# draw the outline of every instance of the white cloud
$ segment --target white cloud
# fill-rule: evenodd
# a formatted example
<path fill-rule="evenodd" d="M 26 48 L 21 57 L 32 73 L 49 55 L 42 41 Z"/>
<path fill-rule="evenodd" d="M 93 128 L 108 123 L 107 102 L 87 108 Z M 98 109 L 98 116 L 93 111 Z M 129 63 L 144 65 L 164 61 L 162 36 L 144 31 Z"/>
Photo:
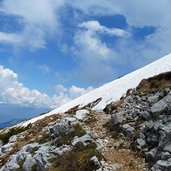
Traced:
<path fill-rule="evenodd" d="M 130 33 L 122 29 L 116 28 L 108 28 L 104 26 L 100 25 L 101 24 L 97 21 L 89 21 L 85 22 L 82 22 L 79 26 L 87 29 L 92 31 L 93 32 L 97 32 L 110 35 L 111 36 L 126 37 L 130 37 L 131 35 Z"/>
<path fill-rule="evenodd" d="M 74 99 L 93 90 L 93 87 L 84 88 L 78 87 L 74 85 L 69 88 L 68 89 L 63 86 L 64 85 L 58 84 L 60 85 L 56 85 L 55 88 L 57 95 L 56 94 L 55 98 L 58 98 L 63 101 L 71 101 L 69 100 Z"/>
<path fill-rule="evenodd" d="M 74 15 L 77 15 L 77 19 L 73 20 L 73 26 L 79 20 L 80 22 L 80 11 L 84 13 L 84 16 L 89 16 L 97 18 L 103 16 L 115 15 L 118 14 L 124 16 L 128 26 L 128 30 L 124 30 L 115 28 L 108 28 L 102 25 L 97 21 L 93 20 L 80 23 L 79 31 L 75 29 L 71 35 L 75 33 L 73 49 L 77 62 L 77 67 L 75 71 L 79 77 L 85 81 L 91 81 L 91 83 L 106 81 L 115 73 L 115 65 L 126 68 L 136 67 L 136 68 L 144 65 L 170 52 L 171 48 L 171 24 L 170 20 L 171 2 L 170 0 L 158 0 L 156 4 L 156 0 L 147 1 L 147 0 L 142 1 L 132 0 L 128 1 L 122 0 L 117 1 L 115 0 L 87 0 L 81 2 L 77 0 L 68 1 L 62 0 L 24 0 L 3 0 L 0 4 L 0 12 L 4 15 L 16 16 L 16 17 L 23 28 L 20 33 L 8 33 L 0 32 L 0 42 L 7 43 L 18 44 L 21 46 L 28 46 L 34 48 L 42 48 L 46 46 L 46 38 L 57 32 L 60 32 L 60 18 L 63 16 L 60 8 L 68 5 L 74 8 Z M 145 26 L 152 26 L 156 27 L 156 32 L 147 37 L 142 41 L 138 42 L 135 40 L 133 34 L 131 37 L 131 27 L 136 27 L 141 28 Z M 110 36 L 119 36 L 119 40 L 115 44 L 109 45 L 100 38 L 99 34 L 104 34 Z M 62 45 L 62 51 L 66 53 L 72 52 L 68 46 Z M 65 27 L 65 23 L 61 24 Z M 58 37 L 52 36 L 57 39 Z"/>
<path fill-rule="evenodd" d="M 58 12 L 58 11 L 62 5 L 63 7 L 64 1 L 62 0 L 35 0 L 37 1 L 31 0 L 16 0 L 15 2 L 12 0 L 4 0 L 0 2 L 0 12 L 5 15 L 9 15 L 14 16 L 18 18 L 18 22 L 23 25 L 23 30 L 19 33 L 20 41 L 16 42 L 8 41 L 10 43 L 16 43 L 16 45 L 25 46 L 27 46 L 31 48 L 42 48 L 46 46 L 46 39 L 47 35 L 50 36 L 59 31 L 60 30 Z M 3 33 L 6 34 L 8 33 Z"/>
<path fill-rule="evenodd" d="M 79 56 L 82 58 L 88 58 L 88 61 L 91 58 L 97 58 L 105 60 L 107 60 L 112 57 L 112 51 L 108 48 L 106 44 L 101 41 L 99 37 L 95 34 L 88 30 L 89 31 L 81 31 L 77 32 L 75 38 L 75 43 L 78 51 L 84 51 L 83 56 Z M 92 55 L 89 54 L 90 50 L 92 54 Z"/>
<path fill-rule="evenodd" d="M 10 104 L 27 105 L 54 108 L 59 106 L 70 101 L 71 100 L 93 89 L 90 87 L 86 89 L 73 86 L 69 89 L 67 89 L 61 85 L 57 85 L 56 88 L 56 93 L 53 97 L 49 97 L 47 94 L 39 92 L 38 90 L 32 89 L 34 90 L 29 89 L 19 82 L 18 75 L 11 70 L 2 66 L 0 66 L 0 102 Z"/>
<path fill-rule="evenodd" d="M 16 43 L 20 43 L 21 41 L 20 37 L 16 34 L 10 33 L 8 33 L 0 32 L 0 42 L 7 43 L 13 43 L 11 44 Z"/>
<path fill-rule="evenodd" d="M 148 56 L 153 55 L 157 57 L 161 56 L 169 52 L 171 48 L 170 40 L 171 42 L 170 33 L 171 27 L 169 10 L 171 10 L 171 0 L 158 0 L 156 4 L 156 0 L 146 1 L 148 0 L 140 1 L 132 0 L 128 1 L 122 0 L 117 1 L 111 0 L 87 0 L 81 2 L 77 0 L 70 1 L 60 0 L 36 0 L 38 1 L 30 0 L 15 0 L 15 2 L 12 0 L 3 0 L 0 4 L 0 12 L 5 15 L 17 16 L 18 21 L 23 27 L 22 31 L 16 35 L 15 33 L 8 33 L 2 32 L 3 36 L 0 40 L 0 42 L 7 43 L 11 43 L 16 44 L 22 46 L 28 46 L 32 48 L 44 48 L 46 45 L 46 40 L 47 36 L 52 36 L 56 32 L 60 32 L 60 27 L 61 7 L 69 5 L 75 9 L 81 10 L 84 14 L 93 16 L 102 16 L 115 15 L 117 14 L 122 15 L 125 17 L 129 27 L 136 27 L 153 26 L 158 28 L 158 31 L 146 41 L 142 42 L 146 48 L 145 53 L 143 47 L 140 53 L 140 57 L 144 54 L 143 59 L 146 55 Z M 124 37 L 125 36 L 130 36 L 129 32 L 120 29 L 112 28 L 114 29 L 109 29 L 104 26 L 102 26 L 96 21 L 91 21 L 82 23 L 82 27 L 98 32 L 102 32 L 106 34 Z M 139 48 L 139 43 L 137 47 L 134 48 Z M 134 49 L 133 45 L 131 48 Z M 15 36 L 15 39 L 12 37 Z M 147 47 L 146 45 L 150 45 Z"/>
<path fill-rule="evenodd" d="M 152 26 L 156 29 L 154 33 L 145 37 L 142 41 L 137 41 L 133 35 L 127 39 L 121 36 L 113 45 L 105 43 L 98 35 L 102 33 L 105 34 L 111 35 L 111 29 L 109 29 L 104 26 L 100 25 L 100 23 L 96 21 L 90 21 L 81 23 L 79 26 L 88 30 L 86 31 L 78 32 L 76 38 L 75 42 L 77 51 L 76 56 L 80 56 L 81 60 L 80 65 L 77 70 L 79 76 L 87 81 L 96 82 L 106 81 L 105 80 L 109 75 L 114 75 L 117 70 L 121 70 L 122 67 L 125 73 L 128 67 L 128 71 L 141 67 L 171 52 L 171 24 L 170 20 L 171 0 L 160 0 L 156 2 L 155 0 L 149 1 L 140 1 L 132 0 L 128 1 L 122 0 L 118 1 L 110 0 L 96 0 L 94 1 L 88 0 L 81 3 L 77 0 L 73 0 L 72 3 L 68 2 L 72 7 L 81 10 L 85 15 L 89 15 L 89 14 L 100 17 L 103 16 L 109 16 L 118 14 L 124 16 L 128 26 L 128 33 L 132 33 L 131 32 L 132 27 L 137 28 L 135 27 L 142 28 L 146 26 Z M 80 74 L 79 70 L 83 71 Z M 109 77 L 111 80 L 111 76 Z"/>
<path fill-rule="evenodd" d="M 99 32 L 100 30 L 102 33 L 107 32 L 103 30 L 111 31 L 112 30 L 106 28 L 106 27 L 101 26 L 98 22 L 92 21 L 94 22 L 84 22 L 79 25 L 79 27 L 83 27 L 87 29 L 86 30 L 81 28 L 76 32 L 74 40 L 74 47 L 75 47 L 73 51 L 74 55 L 76 58 L 78 63 L 78 67 L 75 70 L 75 74 L 83 81 L 98 85 L 103 82 L 103 83 L 110 80 L 108 79 L 111 79 L 111 75 L 115 75 L 115 70 L 112 65 L 114 61 L 117 63 L 119 62 L 119 56 L 120 55 L 116 54 L 115 50 L 110 47 L 104 42 L 101 39 Z"/>
<path fill-rule="evenodd" d="M 23 84 L 18 81 L 18 75 L 11 70 L 9 69 L 7 69 L 2 66 L 0 66 L 0 101 L 5 103 L 24 104 L 40 105 L 44 105 L 47 106 L 49 101 L 49 99 L 47 95 L 39 92 L 40 91 L 34 90 L 30 90 L 23 85 Z"/>

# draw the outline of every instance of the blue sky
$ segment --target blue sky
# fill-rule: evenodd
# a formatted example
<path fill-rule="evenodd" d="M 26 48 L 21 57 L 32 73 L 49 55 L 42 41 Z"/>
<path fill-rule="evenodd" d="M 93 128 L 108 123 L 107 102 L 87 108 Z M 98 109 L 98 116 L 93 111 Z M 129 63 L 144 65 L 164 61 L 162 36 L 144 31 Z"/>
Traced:
<path fill-rule="evenodd" d="M 2 0 L 0 3 L 0 66 L 0 103 L 22 105 L 40 106 L 54 108 L 105 83 L 115 79 L 147 64 L 169 53 L 171 49 L 171 17 L 169 13 L 171 10 L 171 0 L 161 0 L 141 1 L 132 0 L 128 1 L 120 0 L 88 0 L 84 1 L 72 0 L 24 0 Z"/>

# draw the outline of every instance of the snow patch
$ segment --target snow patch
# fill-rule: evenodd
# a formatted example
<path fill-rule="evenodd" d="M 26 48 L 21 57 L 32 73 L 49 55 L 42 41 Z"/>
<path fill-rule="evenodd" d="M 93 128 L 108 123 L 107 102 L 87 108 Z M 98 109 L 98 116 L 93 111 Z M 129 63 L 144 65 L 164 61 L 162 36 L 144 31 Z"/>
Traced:
<path fill-rule="evenodd" d="M 128 89 L 134 88 L 139 84 L 142 79 L 148 78 L 159 74 L 165 72 L 171 71 L 171 54 L 168 55 L 148 65 L 120 78 L 113 81 L 105 85 L 79 97 L 73 100 L 68 103 L 63 105 L 52 111 L 44 115 L 40 116 L 37 117 L 23 123 L 22 126 L 26 126 L 30 123 L 33 123 L 40 119 L 45 118 L 43 117 L 49 116 L 53 114 L 63 113 L 76 106 L 82 107 L 100 98 L 102 98 L 102 100 L 92 109 L 97 110 L 103 110 L 110 102 L 118 100 Z"/>

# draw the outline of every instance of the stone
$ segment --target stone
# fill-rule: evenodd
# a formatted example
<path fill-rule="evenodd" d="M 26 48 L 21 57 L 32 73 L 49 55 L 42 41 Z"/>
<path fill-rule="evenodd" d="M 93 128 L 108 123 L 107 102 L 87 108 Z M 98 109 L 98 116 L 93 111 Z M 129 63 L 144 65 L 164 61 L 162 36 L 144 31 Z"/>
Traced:
<path fill-rule="evenodd" d="M 130 124 L 126 124 L 122 125 L 122 128 L 126 136 L 131 138 L 131 136 L 132 138 L 135 130 L 134 126 L 133 128 Z"/>
<path fill-rule="evenodd" d="M 154 104 L 158 102 L 159 100 L 159 94 L 154 94 L 156 95 L 150 96 L 148 97 L 148 101 L 150 104 Z"/>
<path fill-rule="evenodd" d="M 143 141 L 146 137 L 141 131 L 139 134 L 139 138 L 143 139 Z"/>
<path fill-rule="evenodd" d="M 83 143 L 85 146 L 88 142 L 92 141 L 92 137 L 91 139 L 90 135 L 87 134 L 81 137 L 76 137 L 78 136 L 74 137 L 74 138 L 71 143 L 73 145 L 75 145 L 79 142 Z"/>
<path fill-rule="evenodd" d="M 0 171 L 13 171 L 18 169 L 21 167 L 14 161 L 9 163 L 8 163 L 0 169 Z"/>
<path fill-rule="evenodd" d="M 170 171 L 171 169 L 171 158 L 167 159 L 169 160 L 161 160 L 157 161 L 157 165 L 158 169 L 160 169 L 162 171 Z"/>
<path fill-rule="evenodd" d="M 49 127 L 50 134 L 53 134 L 55 138 L 59 137 L 63 134 L 64 134 L 73 130 L 72 124 L 69 122 L 65 120 L 60 121 L 62 122 L 57 123 L 54 125 Z"/>
<path fill-rule="evenodd" d="M 171 158 L 171 154 L 168 152 L 162 152 L 161 154 L 161 158 L 162 160 L 166 160 L 170 158 Z"/>
<path fill-rule="evenodd" d="M 138 144 L 141 148 L 145 146 L 146 144 L 146 142 L 142 139 L 138 138 L 137 141 Z"/>
<path fill-rule="evenodd" d="M 28 154 L 23 164 L 23 170 L 26 171 L 31 171 L 33 166 L 36 165 L 36 161 L 32 156 L 31 154 Z"/>
<path fill-rule="evenodd" d="M 130 96 L 127 96 L 125 100 L 125 102 L 129 103 L 133 103 L 134 99 Z"/>
<path fill-rule="evenodd" d="M 118 112 L 120 113 L 112 114 L 111 118 L 112 116 L 112 121 L 113 125 L 116 125 L 123 122 L 124 119 L 123 112 Z"/>
<path fill-rule="evenodd" d="M 9 143 L 1 147 L 1 152 L 4 153 L 10 152 L 13 148 L 13 143 Z"/>
<path fill-rule="evenodd" d="M 17 135 L 14 135 L 9 138 L 9 143 L 12 143 L 17 141 Z"/>
<path fill-rule="evenodd" d="M 171 93 L 169 93 L 169 94 L 158 102 L 154 104 L 151 108 L 151 112 L 155 114 L 160 114 L 165 111 L 167 110 L 171 110 Z"/>
<path fill-rule="evenodd" d="M 67 145 L 62 145 L 61 147 L 57 147 L 57 149 L 55 146 L 55 149 L 53 151 L 54 154 L 61 155 L 66 152 L 71 150 L 72 149 L 71 146 Z"/>
<path fill-rule="evenodd" d="M 171 138 L 171 122 L 170 122 L 166 124 L 162 129 L 166 134 L 166 136 Z"/>
<path fill-rule="evenodd" d="M 72 117 L 67 117 L 63 119 L 67 121 L 70 122 L 76 122 L 76 118 Z"/>
<path fill-rule="evenodd" d="M 75 117 L 79 120 L 83 121 L 87 120 L 90 112 L 89 111 L 84 109 L 85 110 L 78 110 L 76 113 Z"/>
<path fill-rule="evenodd" d="M 100 163 L 97 157 L 95 156 L 94 156 L 89 160 L 92 161 L 96 166 L 100 166 Z"/>
<path fill-rule="evenodd" d="M 169 142 L 164 146 L 163 150 L 171 153 L 171 142 Z"/>
<path fill-rule="evenodd" d="M 156 161 L 156 157 L 157 151 L 159 149 L 156 148 L 152 148 L 154 149 L 149 150 L 151 151 L 145 152 L 145 157 L 147 162 L 151 164 L 152 163 L 153 165 Z"/>
<path fill-rule="evenodd" d="M 53 157 L 53 155 L 49 152 L 51 151 L 51 147 L 50 143 L 47 143 L 43 145 L 38 149 L 39 150 L 35 152 L 37 153 L 33 156 L 36 162 L 39 169 L 37 170 L 44 170 L 50 166 L 50 161 Z"/>
<path fill-rule="evenodd" d="M 151 116 L 149 112 L 145 111 L 141 111 L 139 114 L 141 118 L 144 118 L 142 119 L 146 120 L 150 119 Z"/>

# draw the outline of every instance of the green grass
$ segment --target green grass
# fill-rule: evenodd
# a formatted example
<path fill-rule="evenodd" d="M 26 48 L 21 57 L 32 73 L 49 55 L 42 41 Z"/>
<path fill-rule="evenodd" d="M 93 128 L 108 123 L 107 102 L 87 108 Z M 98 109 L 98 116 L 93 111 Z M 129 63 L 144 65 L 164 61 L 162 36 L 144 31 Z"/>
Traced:
<path fill-rule="evenodd" d="M 96 148 L 96 144 L 94 143 L 90 143 L 85 146 L 84 145 L 83 143 L 79 142 L 73 147 L 75 148 L 71 151 L 67 152 L 61 156 L 58 156 L 53 162 L 52 166 L 48 171 L 85 171 L 92 171 L 98 169 L 99 166 L 95 165 L 95 163 L 89 160 L 94 156 L 96 156 L 100 161 L 102 158 L 102 156 Z"/>

